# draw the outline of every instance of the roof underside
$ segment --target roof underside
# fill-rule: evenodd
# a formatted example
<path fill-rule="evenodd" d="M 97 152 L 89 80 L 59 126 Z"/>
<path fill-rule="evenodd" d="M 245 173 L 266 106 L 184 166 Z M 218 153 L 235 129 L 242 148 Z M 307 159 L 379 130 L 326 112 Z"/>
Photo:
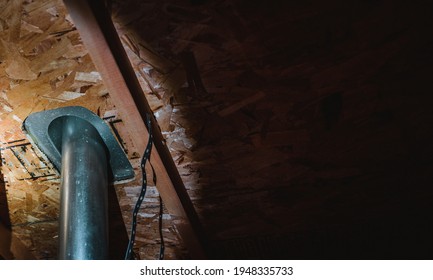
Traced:
<path fill-rule="evenodd" d="M 401 1 L 283 1 L 265 1 L 260 4 L 240 0 L 172 1 L 129 0 L 112 2 L 113 20 L 148 101 L 153 111 L 210 243 L 212 258 L 432 258 L 433 168 L 433 123 L 431 86 L 433 34 L 432 7 L 424 3 L 408 4 Z M 32 112 L 73 105 L 84 106 L 104 118 L 116 131 L 138 176 L 141 151 L 135 149 L 128 131 L 135 129 L 124 122 L 105 87 L 61 1 L 55 0 L 0 1 L 0 132 L 2 167 L 5 184 L 0 184 L 0 218 L 11 224 L 13 235 L 39 259 L 56 259 L 59 192 L 59 175 L 28 141 L 21 131 L 22 121 Z M 154 259 L 159 249 L 158 218 L 159 203 L 157 187 L 150 186 L 139 220 L 136 250 L 141 259 Z M 123 236 L 131 221 L 130 213 L 140 190 L 140 176 L 135 181 L 114 186 L 112 193 L 113 235 Z M 163 220 L 167 258 L 188 258 L 176 229 L 176 217 L 166 211 Z"/>

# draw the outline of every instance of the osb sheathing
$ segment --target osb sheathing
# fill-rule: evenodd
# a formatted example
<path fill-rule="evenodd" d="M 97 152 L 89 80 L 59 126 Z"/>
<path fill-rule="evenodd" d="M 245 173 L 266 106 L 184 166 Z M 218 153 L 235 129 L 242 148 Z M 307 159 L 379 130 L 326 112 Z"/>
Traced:
<path fill-rule="evenodd" d="M 417 237 L 408 233 L 410 227 L 417 228 L 419 232 L 432 232 L 431 206 L 433 177 L 431 171 L 433 124 L 431 85 L 433 36 L 432 5 L 422 1 L 410 4 L 403 1 L 264 1 L 218 0 L 164 1 L 121 0 L 112 2 L 113 16 L 122 39 L 142 83 L 148 85 L 151 92 L 148 99 L 164 103 L 154 107 L 176 163 L 210 240 L 214 241 L 213 252 L 221 258 L 237 255 L 246 258 L 300 257 L 305 258 L 326 257 L 392 256 L 399 244 L 405 243 L 410 253 L 416 246 L 408 245 Z M 226 253 L 218 255 L 218 244 L 227 245 Z M 256 246 L 262 246 L 262 254 L 251 254 Z M 423 244 L 431 239 L 424 238 L 417 245 L 424 248 Z M 404 229 L 400 227 L 402 220 L 411 226 Z M 381 252 L 382 244 L 388 244 L 388 250 Z"/>
<path fill-rule="evenodd" d="M 59 174 L 37 149 L 31 145 L 22 131 L 22 122 L 30 113 L 66 106 L 84 106 L 108 121 L 106 123 L 115 128 L 120 136 L 118 140 L 123 146 L 137 173 L 135 180 L 126 184 L 115 186 L 126 227 L 129 233 L 132 209 L 140 190 L 140 174 L 137 168 L 142 151 L 136 151 L 132 145 L 125 125 L 103 84 L 100 76 L 93 64 L 61 1 L 2 1 L 0 5 L 0 113 L 2 170 L 7 194 L 7 206 L 12 231 L 38 259 L 53 259 L 57 257 L 59 201 Z M 138 258 L 151 259 L 157 257 L 159 250 L 158 216 L 159 212 L 159 197 L 156 187 L 151 185 L 148 189 L 143 209 L 139 216 L 135 249 Z M 163 218 L 163 230 L 166 248 L 166 258 L 182 258 L 184 253 L 169 213 L 164 213 Z M 163 102 L 156 99 L 152 104 L 153 108 L 162 106 Z M 146 92 L 150 92 L 147 84 L 143 83 Z M 150 174 L 148 181 L 152 182 Z"/>
<path fill-rule="evenodd" d="M 244 1 L 240 0 L 188 1 L 119 0 L 109 2 L 116 27 L 184 182 L 213 248 L 214 257 L 273 258 L 280 256 L 305 258 L 394 256 L 403 243 L 407 251 L 423 248 L 432 223 L 425 213 L 430 213 L 433 198 L 431 169 L 433 116 L 431 112 L 432 35 L 431 4 L 422 1 L 412 4 L 402 1 Z M 103 117 L 120 117 L 60 1 L 3 1 L 1 12 L 0 110 L 3 171 L 6 180 L 7 196 L 13 231 L 39 258 L 55 258 L 58 200 L 58 175 L 51 175 L 49 164 L 33 157 L 34 165 L 24 164 L 37 178 L 33 178 L 14 154 L 30 156 L 33 152 L 29 146 L 9 147 L 27 142 L 21 132 L 21 122 L 30 112 L 70 105 L 83 105 Z M 141 216 L 136 248 L 141 258 L 155 258 L 159 249 L 157 229 L 158 197 L 156 188 L 151 187 Z M 139 190 L 139 180 L 116 188 L 125 223 L 129 231 L 130 211 Z M 164 221 L 168 258 L 181 258 L 185 256 L 170 215 L 166 213 Z M 135 167 L 141 154 L 130 143 L 127 123 L 116 123 Z M 411 246 L 404 236 L 414 237 L 411 229 L 417 229 L 416 246 Z M 257 255 L 252 254 L 257 243 L 264 248 Z"/>

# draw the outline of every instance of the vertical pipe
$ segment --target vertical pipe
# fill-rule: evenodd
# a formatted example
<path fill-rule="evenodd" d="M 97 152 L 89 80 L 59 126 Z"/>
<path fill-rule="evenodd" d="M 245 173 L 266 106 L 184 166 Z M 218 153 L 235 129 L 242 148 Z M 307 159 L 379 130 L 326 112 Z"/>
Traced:
<path fill-rule="evenodd" d="M 179 221 L 177 228 L 192 258 L 197 259 L 207 259 L 206 252 L 207 239 L 201 223 L 173 160 L 155 120 L 149 105 L 137 79 L 106 7 L 106 1 L 72 0 L 63 0 L 79 32 L 80 36 L 90 55 L 97 69 L 101 74 L 105 84 L 124 119 L 132 127 L 131 136 L 135 146 L 144 149 L 146 144 L 144 139 L 147 132 L 144 124 L 148 113 L 152 116 L 152 122 L 155 148 L 152 154 L 154 167 L 160 183 L 157 187 L 169 212 L 178 217 Z"/>
<path fill-rule="evenodd" d="M 91 124 L 84 120 L 73 116 L 68 116 L 63 118 L 62 150 L 61 187 L 59 246 L 59 259 L 108 259 L 108 228 L 107 205 L 108 180 L 107 169 L 108 169 L 106 148 L 98 132 Z"/>

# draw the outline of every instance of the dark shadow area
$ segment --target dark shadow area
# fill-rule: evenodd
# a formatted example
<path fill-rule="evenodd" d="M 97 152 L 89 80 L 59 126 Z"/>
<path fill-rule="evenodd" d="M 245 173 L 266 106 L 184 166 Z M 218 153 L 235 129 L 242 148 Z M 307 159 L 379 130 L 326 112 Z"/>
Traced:
<path fill-rule="evenodd" d="M 124 259 L 129 239 L 122 216 L 121 210 L 114 186 L 111 183 L 108 187 L 108 203 L 109 231 L 109 259 L 115 260 L 119 260 Z"/>
<path fill-rule="evenodd" d="M 281 1 L 266 2 L 233 0 L 209 1 L 131 1 L 113 1 L 117 20 L 122 21 L 137 42 L 145 42 L 159 56 L 183 67 L 188 85 L 176 90 L 168 103 L 181 113 L 181 117 L 172 121 L 185 130 L 185 135 L 197 141 L 184 154 L 192 158 L 185 181 L 197 174 L 197 179 L 189 181 L 188 190 L 210 242 L 209 256 L 215 259 L 431 259 L 433 255 L 433 129 L 432 103 L 433 41 L 432 4 L 419 1 L 409 4 L 403 1 L 311 1 L 307 2 Z M 153 68 L 147 78 L 166 80 L 170 75 Z M 178 166 L 186 166 L 178 159 Z"/>
<path fill-rule="evenodd" d="M 6 183 L 3 175 L 1 171 L 2 165 L 2 161 L 0 161 L 0 222 L 6 227 L 10 229 L 11 224 L 9 215 L 9 211 L 7 198 L 6 189 Z M 1 150 L 0 152 L 0 160 L 1 158 Z"/>
<path fill-rule="evenodd" d="M 11 245 L 12 237 L 11 231 L 2 224 L 0 224 L 0 236 L 1 240 L 0 245 L 0 259 L 14 259 L 14 256 L 10 249 Z"/>
<path fill-rule="evenodd" d="M 12 237 L 10 232 L 11 228 L 7 198 L 6 191 L 6 185 L 2 171 L 2 165 L 1 150 L 0 152 L 0 259 L 10 259 L 14 257 L 11 251 L 10 253 L 10 248 Z"/>
<path fill-rule="evenodd" d="M 425 220 L 403 217 L 392 221 L 374 222 L 356 225 L 348 224 L 339 229 L 331 228 L 318 231 L 310 231 L 301 233 L 295 232 L 282 236 L 265 236 L 249 237 L 215 242 L 213 250 L 215 259 L 316 259 L 320 260 L 333 259 L 356 259 L 361 260 L 370 259 L 374 260 L 387 259 L 408 259 L 408 256 L 417 256 L 412 259 L 431 259 L 431 250 L 433 243 L 431 237 L 433 219 Z"/>

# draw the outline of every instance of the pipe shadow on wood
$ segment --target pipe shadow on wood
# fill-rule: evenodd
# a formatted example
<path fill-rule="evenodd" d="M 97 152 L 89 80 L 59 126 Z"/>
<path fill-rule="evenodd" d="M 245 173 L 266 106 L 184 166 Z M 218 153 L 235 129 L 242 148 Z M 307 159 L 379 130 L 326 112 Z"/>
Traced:
<path fill-rule="evenodd" d="M 35 258 L 31 252 L 28 249 L 17 237 L 13 235 L 12 230 L 8 204 L 6 190 L 6 183 L 2 171 L 2 167 L 1 152 L 0 150 L 0 260 L 4 259 L 8 260 L 15 259 L 31 260 Z"/>
<path fill-rule="evenodd" d="M 13 258 L 13 254 L 10 251 L 11 239 L 11 226 L 6 191 L 6 185 L 3 174 L 1 170 L 2 166 L 2 161 L 0 160 L 0 239 L 0 258 L 5 259 L 9 259 Z M 0 153 L 0 157 L 1 159 L 1 151 Z"/>

